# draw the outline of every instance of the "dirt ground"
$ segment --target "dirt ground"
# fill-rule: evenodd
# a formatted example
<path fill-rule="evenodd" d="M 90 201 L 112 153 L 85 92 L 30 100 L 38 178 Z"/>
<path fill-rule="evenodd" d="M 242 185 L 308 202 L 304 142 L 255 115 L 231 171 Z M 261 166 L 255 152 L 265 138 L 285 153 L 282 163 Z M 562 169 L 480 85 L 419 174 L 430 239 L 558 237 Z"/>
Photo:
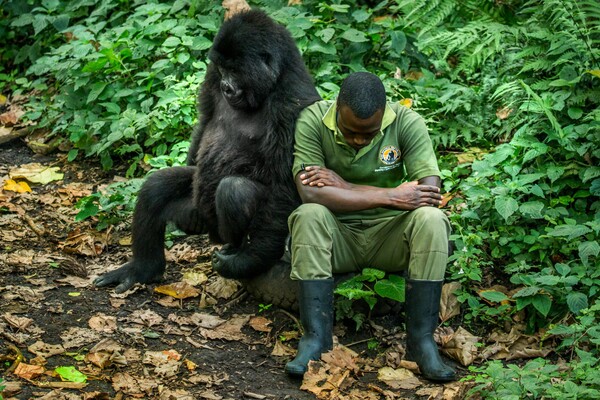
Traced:
<path fill-rule="evenodd" d="M 67 163 L 63 155 L 37 156 L 19 139 L 0 146 L 0 375 L 4 380 L 4 399 L 312 399 L 459 399 L 466 388 L 463 384 L 434 385 L 411 374 L 411 365 L 402 360 L 402 316 L 388 315 L 374 318 L 356 333 L 352 323 L 336 324 L 337 339 L 344 345 L 314 367 L 303 382 L 288 378 L 282 369 L 297 346 L 298 328 L 295 314 L 263 303 L 248 295 L 237 282 L 222 279 L 210 270 L 209 256 L 213 246 L 202 236 L 177 238 L 168 252 L 169 265 L 163 284 L 172 284 L 186 280 L 178 288 L 162 287 L 160 294 L 155 289 L 161 285 L 140 286 L 122 295 L 115 295 L 111 288 L 95 288 L 91 282 L 95 277 L 122 264 L 130 256 L 128 220 L 99 233 L 89 221 L 76 222 L 74 204 L 81 197 L 112 181 L 123 171 L 104 172 L 90 162 Z M 33 164 L 57 168 L 65 177 L 43 184 L 29 183 L 32 192 L 19 193 L 1 188 L 15 167 Z M 74 368 L 86 377 L 84 383 L 75 378 L 61 378 L 56 370 L 60 366 Z M 383 368 L 410 371 L 402 378 L 393 378 L 386 383 L 379 378 Z M 369 339 L 376 339 L 379 345 L 368 350 Z"/>

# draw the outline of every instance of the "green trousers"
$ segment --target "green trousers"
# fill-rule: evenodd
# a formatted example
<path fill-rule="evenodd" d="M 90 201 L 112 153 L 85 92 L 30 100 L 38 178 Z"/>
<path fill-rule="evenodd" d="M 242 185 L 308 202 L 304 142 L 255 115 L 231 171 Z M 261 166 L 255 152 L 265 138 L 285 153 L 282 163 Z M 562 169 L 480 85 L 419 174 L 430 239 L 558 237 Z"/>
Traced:
<path fill-rule="evenodd" d="M 403 212 L 396 216 L 370 220 L 341 221 L 326 207 L 312 202 L 300 206 L 290 215 L 288 222 L 291 234 L 291 251 L 292 263 L 291 280 L 304 280 L 327 279 L 336 273 L 359 272 L 364 268 L 374 268 L 390 272 L 397 272 L 407 270 L 409 279 L 428 280 L 443 280 L 448 256 L 448 242 L 451 229 L 448 219 L 442 211 L 433 207 L 421 207 L 412 211 Z"/>

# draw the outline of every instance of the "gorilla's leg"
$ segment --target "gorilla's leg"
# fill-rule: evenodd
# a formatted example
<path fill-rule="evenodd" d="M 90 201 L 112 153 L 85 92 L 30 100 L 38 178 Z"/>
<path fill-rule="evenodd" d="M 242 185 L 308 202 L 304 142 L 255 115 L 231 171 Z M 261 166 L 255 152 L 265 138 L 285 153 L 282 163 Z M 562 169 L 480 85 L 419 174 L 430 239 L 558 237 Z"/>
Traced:
<path fill-rule="evenodd" d="M 220 181 L 215 194 L 215 203 L 218 222 L 218 229 L 219 235 L 223 242 L 229 244 L 234 247 L 239 247 L 245 239 L 246 234 L 253 218 L 260 203 L 265 198 L 265 186 L 246 178 L 237 176 L 230 176 L 224 178 Z"/>
<path fill-rule="evenodd" d="M 131 260 L 116 270 L 105 274 L 97 278 L 93 283 L 97 286 L 117 285 L 115 292 L 120 293 L 130 288 L 136 283 L 147 283 L 160 280 L 165 269 L 164 240 L 165 229 L 167 222 L 172 221 L 181 229 L 189 233 L 200 233 L 203 229 L 201 218 L 193 203 L 192 196 L 192 186 L 195 167 L 174 167 L 157 171 L 149 177 L 140 190 L 134 213 L 132 228 L 133 245 L 132 243 L 133 256 Z"/>
<path fill-rule="evenodd" d="M 226 278 L 245 279 L 254 277 L 270 268 L 283 255 L 285 246 L 285 239 L 288 233 L 287 218 L 294 206 L 290 200 L 295 197 L 282 194 L 286 189 L 273 193 L 266 188 L 261 190 L 261 194 L 265 193 L 259 200 L 259 204 L 247 227 L 243 230 L 244 234 L 240 246 L 236 247 L 226 245 L 219 251 L 213 251 L 212 262 L 213 269 Z"/>

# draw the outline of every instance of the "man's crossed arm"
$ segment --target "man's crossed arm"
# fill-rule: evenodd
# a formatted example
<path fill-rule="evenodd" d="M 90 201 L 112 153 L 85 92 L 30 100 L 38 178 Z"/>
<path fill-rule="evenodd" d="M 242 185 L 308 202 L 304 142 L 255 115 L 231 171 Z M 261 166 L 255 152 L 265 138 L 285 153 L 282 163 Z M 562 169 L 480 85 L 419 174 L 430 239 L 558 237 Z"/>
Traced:
<path fill-rule="evenodd" d="M 403 210 L 412 210 L 424 206 L 438 207 L 441 203 L 442 197 L 440 193 L 441 179 L 436 176 L 424 177 L 418 181 L 406 182 L 394 188 L 380 188 L 372 186 L 350 184 L 333 171 L 324 167 L 314 166 L 309 166 L 295 176 L 295 182 L 299 193 L 304 203 L 317 203 L 325 206 L 334 212 L 350 212 L 382 207 Z"/>

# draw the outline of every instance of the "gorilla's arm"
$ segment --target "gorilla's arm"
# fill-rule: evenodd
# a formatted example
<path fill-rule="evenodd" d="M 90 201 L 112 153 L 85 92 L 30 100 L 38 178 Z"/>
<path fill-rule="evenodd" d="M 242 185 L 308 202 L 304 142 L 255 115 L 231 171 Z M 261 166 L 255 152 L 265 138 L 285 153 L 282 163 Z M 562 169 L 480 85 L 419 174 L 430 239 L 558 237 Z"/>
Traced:
<path fill-rule="evenodd" d="M 198 105 L 199 122 L 193 130 L 190 140 L 190 145 L 187 156 L 186 165 L 191 166 L 196 166 L 198 161 L 197 157 L 203 135 L 209 122 L 213 118 L 215 110 L 215 94 L 219 95 L 219 90 L 218 74 L 215 65 L 210 64 L 207 70 L 203 84 L 202 89 L 199 93 L 197 101 Z"/>

